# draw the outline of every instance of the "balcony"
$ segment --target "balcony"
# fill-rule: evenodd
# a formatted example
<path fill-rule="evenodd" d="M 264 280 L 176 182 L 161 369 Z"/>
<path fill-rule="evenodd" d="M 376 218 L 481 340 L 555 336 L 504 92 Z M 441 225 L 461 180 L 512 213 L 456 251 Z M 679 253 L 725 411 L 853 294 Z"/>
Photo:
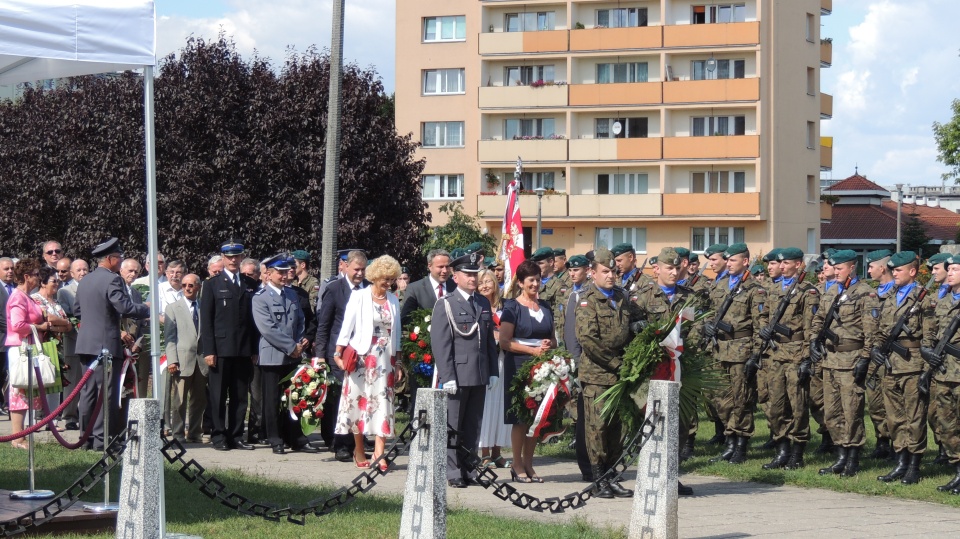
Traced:
<path fill-rule="evenodd" d="M 480 162 L 501 162 L 514 163 L 519 155 L 525 162 L 544 162 L 567 161 L 567 140 L 556 140 L 544 139 L 542 140 L 482 140 L 478 142 L 478 157 Z"/>
<path fill-rule="evenodd" d="M 821 119 L 828 119 L 832 118 L 833 106 L 833 96 L 829 94 L 824 93 L 820 92 L 820 115 Z"/>
<path fill-rule="evenodd" d="M 663 216 L 704 216 L 745 216 L 754 217 L 760 214 L 760 193 L 691 193 L 687 194 L 663 194 Z"/>
<path fill-rule="evenodd" d="M 826 39 L 822 39 L 820 45 L 820 60 L 821 68 L 826 68 L 832 66 L 832 40 Z"/>
<path fill-rule="evenodd" d="M 625 105 L 635 105 L 658 104 L 662 103 L 662 85 L 658 82 L 635 83 L 585 84 L 576 84 L 570 86 L 569 102 L 571 106 Z"/>
<path fill-rule="evenodd" d="M 502 218 L 506 205 L 506 195 L 478 195 L 477 200 L 478 212 L 493 219 Z M 566 194 L 545 195 L 542 199 L 542 217 L 567 217 L 568 198 Z M 537 195 L 528 195 L 524 194 L 519 196 L 521 216 L 536 220 L 538 205 Z"/>
<path fill-rule="evenodd" d="M 661 216 L 661 194 L 635 194 L 633 195 L 570 195 L 569 200 L 569 217 L 625 217 L 648 216 Z"/>
<path fill-rule="evenodd" d="M 714 136 L 692 137 L 668 137 L 663 139 L 663 159 L 720 159 L 743 158 L 759 158 L 759 136 L 749 135 L 747 136 Z"/>
<path fill-rule="evenodd" d="M 819 201 L 819 207 L 820 219 L 821 223 L 829 223 L 832 219 L 832 206 L 829 202 Z"/>
<path fill-rule="evenodd" d="M 821 171 L 827 171 L 832 170 L 833 137 L 821 137 L 820 148 L 820 163 Z"/>
<path fill-rule="evenodd" d="M 482 55 L 550 52 L 564 52 L 568 50 L 568 30 L 555 30 L 553 31 L 514 32 L 505 32 L 483 33 L 479 34 L 479 52 Z"/>
<path fill-rule="evenodd" d="M 656 160 L 661 159 L 662 153 L 661 148 L 662 138 L 622 138 L 620 139 L 578 139 L 569 141 L 569 160 L 574 161 L 603 161 L 626 160 Z"/>
<path fill-rule="evenodd" d="M 821 15 L 830 15 L 832 12 L 832 8 L 833 0 L 821 0 Z"/>
<path fill-rule="evenodd" d="M 663 103 L 668 104 L 706 102 L 728 102 L 759 101 L 760 78 L 748 78 L 746 79 L 698 80 L 686 81 L 671 81 L 663 83 Z"/>
<path fill-rule="evenodd" d="M 570 51 L 593 51 L 616 50 L 643 49 L 658 48 L 662 47 L 662 27 L 656 26 L 652 27 L 612 28 L 599 28 L 576 30 L 570 32 Z"/>
<path fill-rule="evenodd" d="M 567 105 L 568 89 L 566 85 L 547 85 L 542 87 L 522 86 L 485 87 L 479 88 L 479 108 L 524 108 L 547 107 L 563 107 Z"/>
<path fill-rule="evenodd" d="M 696 47 L 742 45 L 757 45 L 760 41 L 759 34 L 760 22 L 744 22 L 742 23 L 694 24 L 684 25 L 670 25 L 664 27 L 664 47 Z"/>

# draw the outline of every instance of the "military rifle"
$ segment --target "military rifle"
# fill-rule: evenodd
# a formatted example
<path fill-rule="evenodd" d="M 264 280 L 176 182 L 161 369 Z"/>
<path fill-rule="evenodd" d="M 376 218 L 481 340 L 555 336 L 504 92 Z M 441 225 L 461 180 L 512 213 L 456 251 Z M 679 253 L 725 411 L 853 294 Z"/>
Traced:
<path fill-rule="evenodd" d="M 781 324 L 780 321 L 789 305 L 791 299 L 796 293 L 801 282 L 803 282 L 806 275 L 806 271 L 802 271 L 797 278 L 788 291 L 781 298 L 776 310 L 771 314 L 768 325 L 765 328 L 765 333 L 769 333 L 770 337 L 762 339 L 758 350 L 755 351 L 747 363 L 752 363 L 758 370 L 762 365 L 762 354 L 772 345 L 775 350 L 777 348 L 773 338 L 774 332 L 788 338 L 792 338 L 794 332 L 792 329 Z"/>
<path fill-rule="evenodd" d="M 867 378 L 867 386 L 871 389 L 875 389 L 880 378 L 877 373 L 881 365 L 885 365 L 888 372 L 893 368 L 889 357 L 892 351 L 904 358 L 909 357 L 910 351 L 901 344 L 897 340 L 904 331 L 909 320 L 919 309 L 929 289 L 924 287 L 919 294 L 914 304 L 898 320 L 883 343 L 878 347 L 874 347 L 871 351 L 871 366 Z"/>
<path fill-rule="evenodd" d="M 811 348 L 820 352 L 816 356 L 822 358 L 825 352 L 825 343 L 827 339 L 833 342 L 837 342 L 839 338 L 830 328 L 835 318 L 840 302 L 846 297 L 846 293 L 851 281 L 851 277 L 848 277 L 842 284 L 838 282 L 838 287 L 842 287 L 842 291 L 838 290 L 837 296 L 835 297 L 826 314 L 820 331 L 817 336 L 811 344 Z M 812 353 L 810 357 L 816 357 Z"/>
<path fill-rule="evenodd" d="M 736 296 L 742 292 L 744 283 L 750 274 L 748 269 L 744 271 L 740 282 L 736 290 L 727 294 L 712 323 L 712 324 L 718 331 L 722 331 L 729 334 L 733 334 L 733 328 L 731 324 L 722 320 L 731 306 Z M 719 346 L 717 338 L 715 334 L 711 338 L 711 346 L 715 348 Z"/>
<path fill-rule="evenodd" d="M 918 391 L 924 395 L 928 395 L 932 378 L 938 371 L 943 374 L 947 372 L 944 364 L 946 353 L 960 359 L 960 348 L 950 344 L 949 343 L 960 326 L 960 314 L 957 314 L 951 321 L 941 338 L 933 349 L 921 347 L 921 357 L 931 366 L 920 377 L 918 384 Z"/>

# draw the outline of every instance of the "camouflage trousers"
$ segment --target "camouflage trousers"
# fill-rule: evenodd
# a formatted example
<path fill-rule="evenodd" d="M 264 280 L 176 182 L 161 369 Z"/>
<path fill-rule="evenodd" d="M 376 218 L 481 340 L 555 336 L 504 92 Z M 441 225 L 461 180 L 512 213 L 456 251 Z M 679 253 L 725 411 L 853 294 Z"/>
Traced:
<path fill-rule="evenodd" d="M 937 381 L 935 387 L 932 383 L 931 392 L 931 402 L 936 402 L 938 429 L 941 434 L 941 439 L 951 464 L 960 464 L 960 383 Z"/>
<path fill-rule="evenodd" d="M 824 402 L 824 420 L 835 445 L 843 447 L 862 447 L 865 443 L 864 409 L 865 407 L 864 388 L 855 383 L 852 370 L 841 370 L 824 367 L 823 374 Z"/>
<path fill-rule="evenodd" d="M 817 432 L 821 434 L 828 432 L 825 424 L 823 406 L 824 408 L 823 387 L 823 367 L 819 364 L 814 366 L 809 385 L 809 404 L 810 416 L 815 420 L 818 425 Z"/>
<path fill-rule="evenodd" d="M 930 384 L 929 398 L 927 416 L 928 424 L 934 435 L 934 442 L 938 444 L 942 443 L 941 433 L 939 429 L 938 412 L 938 404 L 935 398 L 938 390 L 938 383 L 935 379 L 931 379 Z"/>
<path fill-rule="evenodd" d="M 883 379 L 883 395 L 885 402 L 887 428 L 895 451 L 907 450 L 910 454 L 921 454 L 925 451 L 927 444 L 927 398 L 922 396 L 917 389 L 920 373 L 895 375 L 888 373 Z"/>
<path fill-rule="evenodd" d="M 770 408 L 770 379 L 773 375 L 771 366 L 773 362 L 765 355 L 762 361 L 763 366 L 757 373 L 757 401 L 765 417 L 769 419 L 771 411 Z"/>
<path fill-rule="evenodd" d="M 770 361 L 764 364 L 764 370 L 768 370 L 768 392 L 767 415 L 771 433 L 775 440 L 781 440 L 788 439 L 793 442 L 808 442 L 810 437 L 809 420 L 809 394 L 808 385 L 800 383 L 796 363 L 775 361 Z"/>
<path fill-rule="evenodd" d="M 757 390 L 755 385 L 748 380 L 744 373 L 744 363 L 734 363 L 723 361 L 720 366 L 727 375 L 727 385 L 721 393 L 715 403 L 719 417 L 725 426 L 724 434 L 728 436 L 733 435 L 748 437 L 752 436 L 754 429 L 754 415 L 757 399 Z"/>
<path fill-rule="evenodd" d="M 885 398 L 883 394 L 885 384 L 876 384 L 875 389 L 866 388 L 867 409 L 878 438 L 891 438 L 891 434 L 887 419 L 887 411 L 885 403 Z M 882 379 L 886 378 L 887 368 L 882 364 L 877 370 L 877 375 Z"/>
<path fill-rule="evenodd" d="M 602 405 L 595 400 L 612 386 L 581 383 L 584 403 L 584 412 L 583 417 L 579 418 L 584 424 L 585 440 L 587 456 L 591 465 L 598 465 L 609 466 L 622 454 L 624 438 L 621 421 L 605 422 L 601 417 Z"/>

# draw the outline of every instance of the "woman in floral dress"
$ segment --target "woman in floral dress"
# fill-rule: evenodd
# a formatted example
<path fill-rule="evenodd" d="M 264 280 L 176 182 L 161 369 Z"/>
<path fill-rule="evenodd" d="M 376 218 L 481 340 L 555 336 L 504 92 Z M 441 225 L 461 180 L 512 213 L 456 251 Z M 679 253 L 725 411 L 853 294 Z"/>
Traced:
<path fill-rule="evenodd" d="M 56 270 L 48 266 L 40 266 L 39 271 L 39 286 L 37 291 L 30 296 L 43 312 L 47 321 L 51 323 L 52 336 L 57 339 L 62 339 L 62 333 L 70 331 L 72 326 L 63 308 L 57 303 L 56 296 L 60 283 Z M 47 406 L 52 411 L 60 405 L 61 393 L 46 394 Z M 53 421 L 48 425 L 48 431 L 57 427 Z M 60 355 L 62 359 L 63 354 L 61 349 Z"/>
<path fill-rule="evenodd" d="M 400 349 L 400 314 L 398 298 L 390 291 L 401 271 L 400 263 L 385 254 L 373 261 L 366 269 L 366 276 L 371 285 L 352 294 L 345 310 L 343 324 L 338 338 L 334 359 L 339 367 L 344 368 L 343 352 L 349 346 L 356 350 L 358 358 L 356 368 L 344 378 L 335 433 L 341 435 L 352 433 L 355 439 L 354 461 L 358 468 L 369 468 L 371 463 L 365 459 L 363 439 L 365 435 L 375 435 L 373 459 L 377 460 L 384 452 L 386 438 L 394 435 L 394 401 L 396 377 L 400 371 L 395 371 Z M 380 468 L 386 471 L 387 463 L 381 462 Z"/>

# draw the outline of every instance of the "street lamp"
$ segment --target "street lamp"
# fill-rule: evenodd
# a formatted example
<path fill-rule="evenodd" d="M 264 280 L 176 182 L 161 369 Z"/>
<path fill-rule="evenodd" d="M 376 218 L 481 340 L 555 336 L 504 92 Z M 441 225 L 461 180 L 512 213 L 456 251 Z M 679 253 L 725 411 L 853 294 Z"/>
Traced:
<path fill-rule="evenodd" d="M 540 249 L 542 246 L 542 199 L 546 188 L 538 187 L 534 190 L 538 197 L 537 229 L 537 249 Z"/>
<path fill-rule="evenodd" d="M 896 235 L 896 251 L 901 252 L 901 216 L 903 200 L 903 190 L 902 192 L 903 184 L 899 182 L 896 186 L 898 196 L 897 205 Z"/>

